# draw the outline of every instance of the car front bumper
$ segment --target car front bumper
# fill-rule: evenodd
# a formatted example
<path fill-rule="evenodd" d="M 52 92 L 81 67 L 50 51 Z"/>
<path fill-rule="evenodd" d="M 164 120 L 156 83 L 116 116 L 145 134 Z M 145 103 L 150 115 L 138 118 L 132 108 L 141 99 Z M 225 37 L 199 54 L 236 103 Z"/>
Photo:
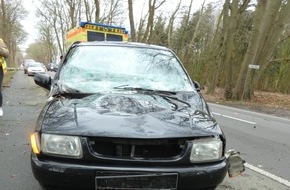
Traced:
<path fill-rule="evenodd" d="M 42 186 L 57 189 L 80 189 L 84 190 L 105 189 L 104 187 L 106 183 L 112 183 L 107 186 L 117 189 L 122 187 L 124 189 L 134 189 L 136 185 L 140 185 L 141 189 L 180 189 L 184 190 L 189 189 L 202 189 L 213 188 L 222 182 L 227 172 L 227 164 L 226 159 L 214 163 L 191 166 L 164 166 L 160 167 L 144 166 L 119 166 L 96 164 L 84 165 L 72 163 L 65 163 L 50 161 L 41 161 L 34 155 L 32 155 L 31 164 L 34 176 Z"/>
<path fill-rule="evenodd" d="M 27 74 L 31 76 L 37 74 L 45 74 L 45 71 L 41 71 L 37 72 L 33 71 L 27 71 Z"/>

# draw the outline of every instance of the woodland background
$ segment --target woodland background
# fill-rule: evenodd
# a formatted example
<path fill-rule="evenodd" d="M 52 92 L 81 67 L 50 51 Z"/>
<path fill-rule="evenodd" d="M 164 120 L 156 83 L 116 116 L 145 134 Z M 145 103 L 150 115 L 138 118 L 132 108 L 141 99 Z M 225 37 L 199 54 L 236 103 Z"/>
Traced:
<path fill-rule="evenodd" d="M 206 89 L 206 94 L 212 94 L 218 89 L 223 89 L 223 97 L 228 100 L 249 100 L 253 98 L 254 92 L 258 90 L 290 94 L 290 0 L 219 0 L 210 3 L 204 2 L 197 10 L 194 6 L 194 0 L 80 0 L 34 0 L 38 10 L 35 16 L 36 29 L 39 35 L 38 40 L 27 48 L 24 56 L 20 49 L 20 45 L 25 42 L 27 35 L 20 21 L 27 16 L 29 10 L 24 10 L 23 0 L 0 0 L 0 37 L 4 39 L 12 55 L 7 59 L 8 67 L 19 67 L 24 58 L 31 58 L 46 64 L 57 59 L 66 52 L 65 41 L 65 35 L 68 30 L 78 25 L 80 21 L 87 21 L 120 26 L 125 26 L 129 31 L 129 41 L 140 42 L 161 45 L 171 48 L 177 55 L 188 71 L 192 79 L 200 82 Z M 259 65 L 259 69 L 250 69 L 248 65 Z"/>

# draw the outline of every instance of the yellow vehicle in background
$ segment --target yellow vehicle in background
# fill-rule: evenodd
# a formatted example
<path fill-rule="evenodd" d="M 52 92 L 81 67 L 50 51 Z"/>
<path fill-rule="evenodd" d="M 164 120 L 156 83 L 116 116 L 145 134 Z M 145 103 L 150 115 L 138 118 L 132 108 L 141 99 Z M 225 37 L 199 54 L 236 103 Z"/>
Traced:
<path fill-rule="evenodd" d="M 77 41 L 85 42 L 88 41 L 128 41 L 128 32 L 125 28 L 97 23 L 85 22 L 80 22 L 79 26 L 76 27 L 72 29 L 66 33 L 66 46 L 68 47 Z"/>

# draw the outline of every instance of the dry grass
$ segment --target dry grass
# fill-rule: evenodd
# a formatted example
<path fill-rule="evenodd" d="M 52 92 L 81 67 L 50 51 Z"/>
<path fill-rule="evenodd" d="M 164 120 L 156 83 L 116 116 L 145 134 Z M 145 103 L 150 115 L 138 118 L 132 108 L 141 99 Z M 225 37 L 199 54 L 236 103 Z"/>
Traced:
<path fill-rule="evenodd" d="M 252 105 L 273 107 L 280 108 L 289 108 L 290 110 L 290 95 L 278 93 L 259 91 L 255 91 L 254 95 L 250 101 L 239 101 L 235 102 L 231 101 L 226 101 L 223 96 L 224 92 L 224 90 L 220 88 L 218 88 L 217 90 L 216 88 L 214 95 L 209 95 L 205 93 L 207 89 L 203 90 L 202 89 L 202 94 L 206 100 L 211 102 L 235 104 Z"/>
<path fill-rule="evenodd" d="M 271 92 L 255 91 L 254 95 L 250 101 L 228 101 L 223 98 L 224 90 L 220 88 L 218 88 L 217 90 L 216 88 L 214 95 L 210 95 L 206 94 L 206 89 L 202 90 L 202 94 L 207 101 L 210 102 L 237 107 L 238 107 L 250 110 L 258 111 L 266 113 L 276 115 L 276 116 L 289 117 L 290 119 L 290 95 L 288 94 L 275 93 Z"/>

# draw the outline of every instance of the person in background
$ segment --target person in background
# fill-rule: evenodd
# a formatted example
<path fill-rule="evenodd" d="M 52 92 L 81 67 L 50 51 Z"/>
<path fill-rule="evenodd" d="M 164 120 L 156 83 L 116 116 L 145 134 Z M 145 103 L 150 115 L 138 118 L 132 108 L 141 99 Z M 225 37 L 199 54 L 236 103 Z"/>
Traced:
<path fill-rule="evenodd" d="M 0 37 L 0 117 L 3 116 L 3 110 L 2 106 L 3 102 L 2 89 L 2 84 L 4 76 L 4 74 L 5 74 L 7 70 L 6 69 L 7 67 L 5 58 L 7 58 L 9 54 L 9 52 L 3 40 Z"/>

